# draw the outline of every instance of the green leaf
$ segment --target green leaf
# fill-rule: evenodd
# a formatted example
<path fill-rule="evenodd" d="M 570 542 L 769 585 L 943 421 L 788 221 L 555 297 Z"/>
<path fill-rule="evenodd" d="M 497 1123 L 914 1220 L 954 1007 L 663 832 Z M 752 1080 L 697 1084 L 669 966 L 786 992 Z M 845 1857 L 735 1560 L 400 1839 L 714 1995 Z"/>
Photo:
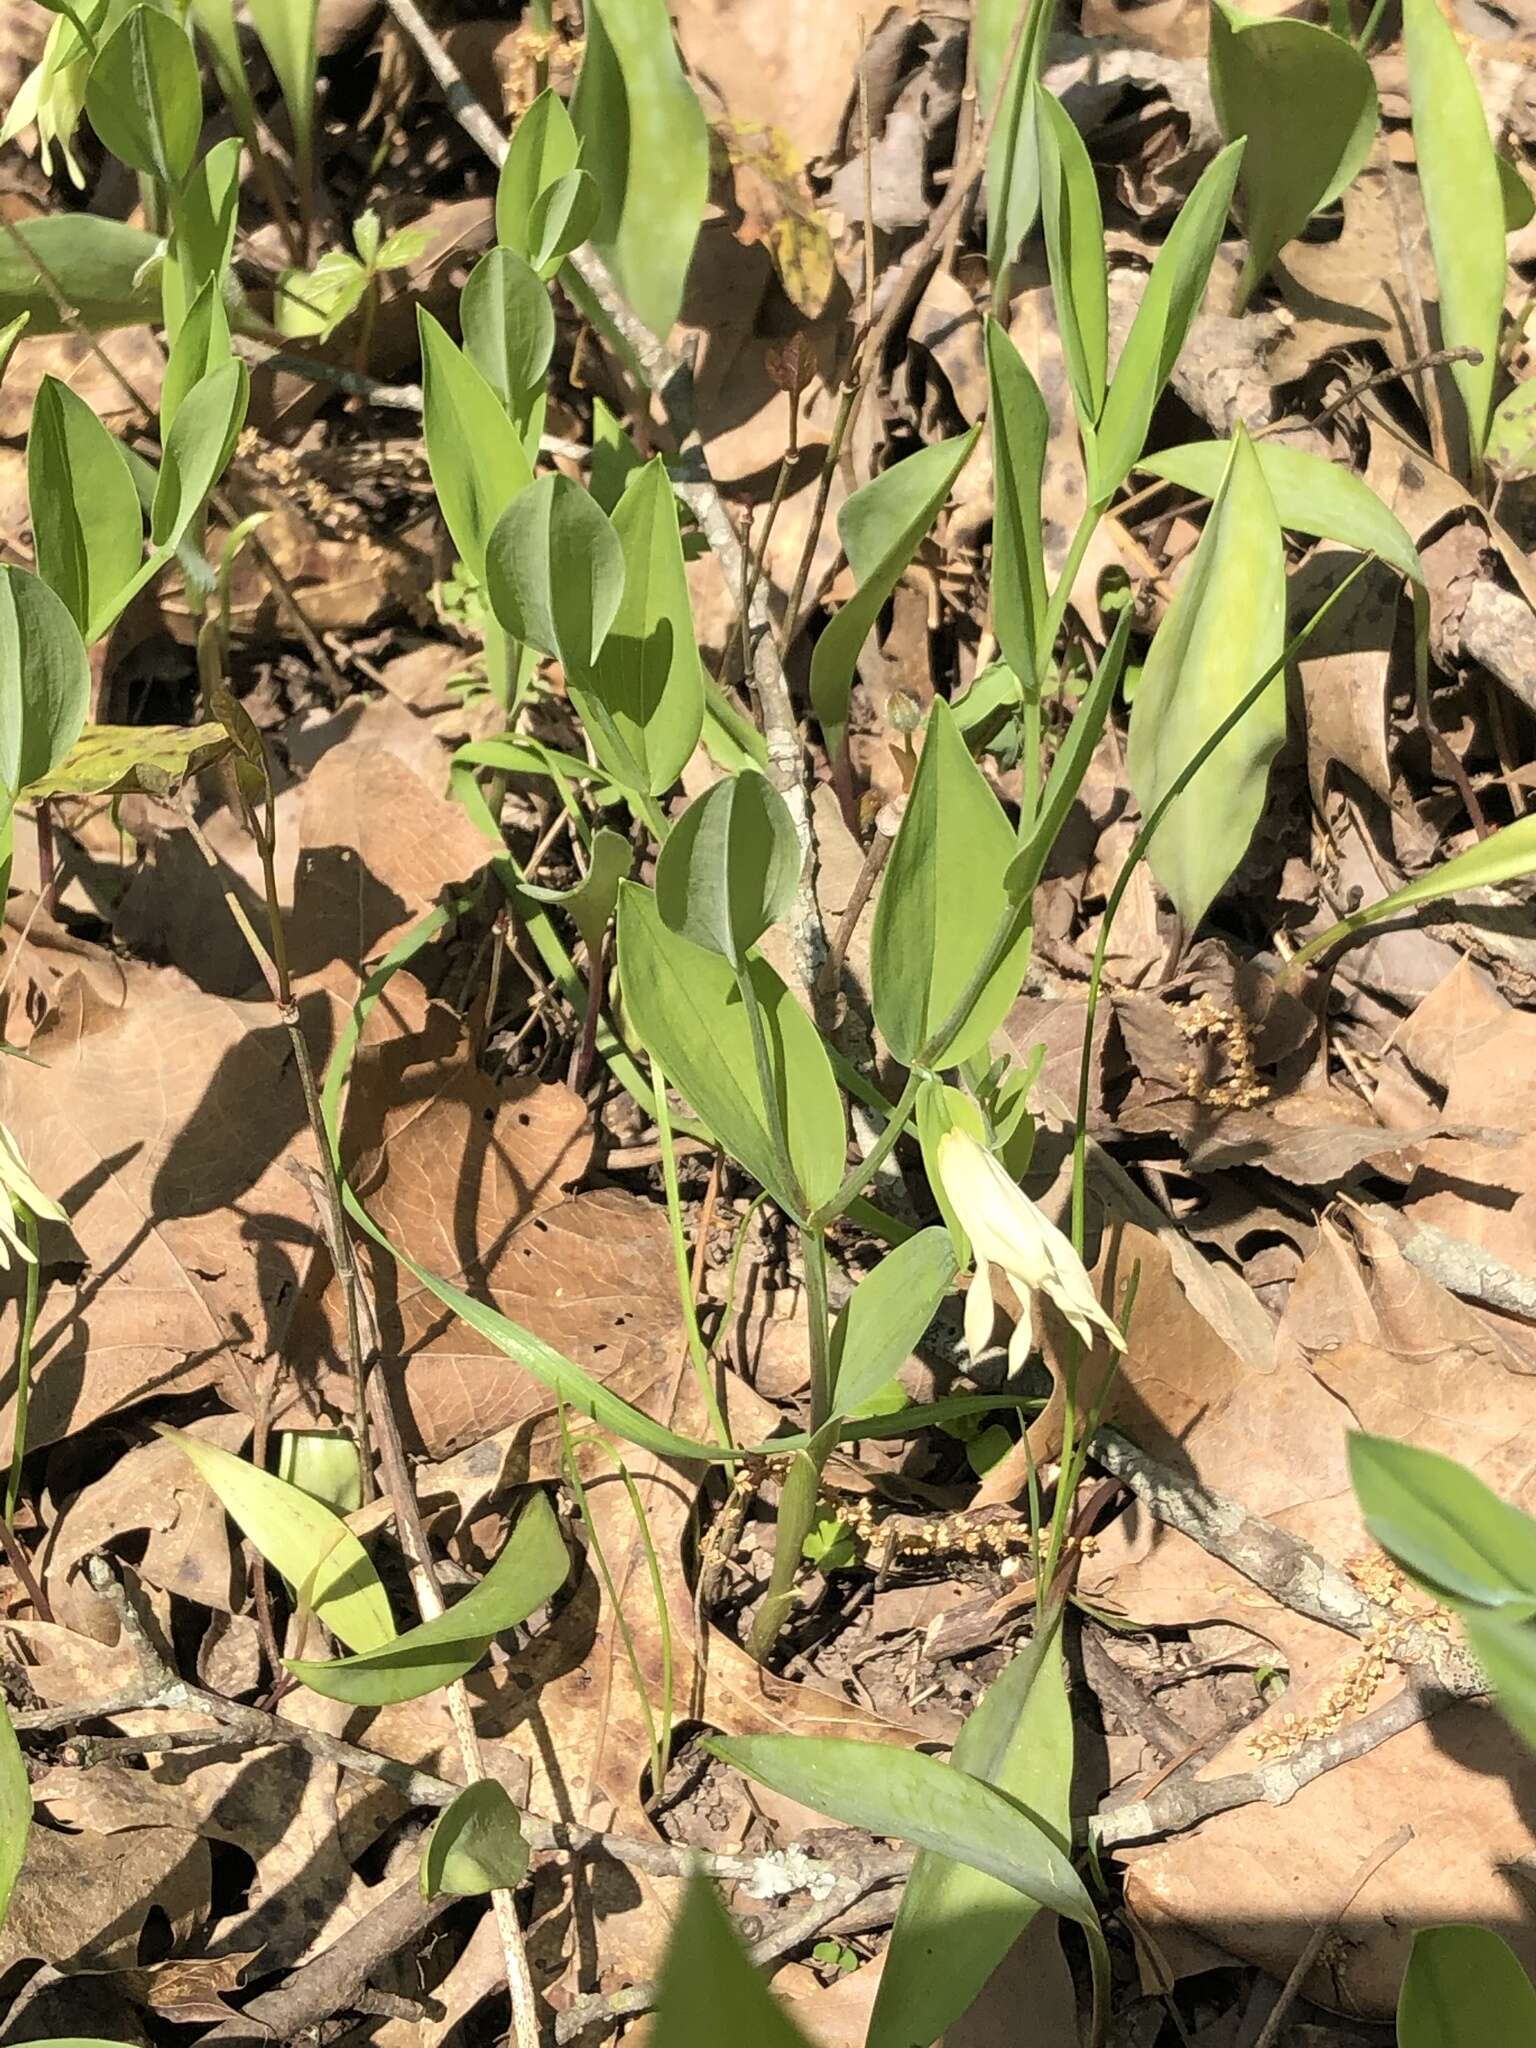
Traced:
<path fill-rule="evenodd" d="M 429 312 L 417 308 L 423 377 L 423 422 L 429 466 L 442 515 L 456 549 L 477 580 L 485 582 L 487 547 L 492 531 L 507 508 L 532 485 L 533 473 L 521 436 L 490 382 Z"/>
<path fill-rule="evenodd" d="M 362 1506 L 362 1475 L 356 1442 L 338 1431 L 316 1430 L 284 1430 L 276 1433 L 278 1476 L 345 1517 Z"/>
<path fill-rule="evenodd" d="M 947 1037 L 953 1013 L 967 995 L 1004 920 L 1016 911 L 1005 881 L 1016 850 L 1015 837 L 1001 806 L 965 747 L 948 706 L 939 698 L 932 708 L 919 765 L 881 886 L 873 927 L 871 964 L 876 1022 L 891 1051 L 905 1065 L 957 1066 L 984 1049 L 1018 995 L 1033 938 L 1026 905 L 1021 930 Z"/>
<path fill-rule="evenodd" d="M 1353 911 L 1293 955 L 1288 972 L 1298 970 L 1353 933 L 1398 916 L 1405 911 L 1454 896 L 1464 890 L 1493 887 L 1536 872 L 1536 815 L 1528 815 L 1435 867 L 1378 902 Z"/>
<path fill-rule="evenodd" d="M 1154 413 L 1206 291 L 1211 268 L 1224 230 L 1245 145 L 1235 142 L 1219 153 L 1206 168 L 1179 213 L 1155 261 L 1116 367 L 1097 432 L 1093 486 L 1096 499 L 1103 503 L 1123 481 L 1142 453 Z"/>
<path fill-rule="evenodd" d="M 533 101 L 514 127 L 499 176 L 495 204 L 495 225 L 498 244 L 520 256 L 534 268 L 539 268 L 538 245 L 532 220 L 535 204 L 556 182 L 578 168 L 581 147 L 565 104 L 553 90 L 546 87 Z"/>
<path fill-rule="evenodd" d="M 312 154 L 316 96 L 318 0 L 246 0 L 247 12 L 276 75 L 289 117 L 302 167 Z"/>
<path fill-rule="evenodd" d="M 655 2018 L 648 2035 L 653 2048 L 719 2048 L 728 2041 L 738 2048 L 809 2048 L 804 2035 L 790 2022 L 749 1957 L 707 1877 L 697 1871 L 692 1875 L 662 1963 Z"/>
<path fill-rule="evenodd" d="M 1040 687 L 1036 645 L 1046 608 L 1046 583 L 1042 540 L 1041 485 L 1050 430 L 1049 414 L 1037 383 L 1004 328 L 989 317 L 984 333 L 989 386 L 988 424 L 991 437 L 995 487 L 992 600 L 994 633 L 1007 666 L 1031 691 Z"/>
<path fill-rule="evenodd" d="M 415 1699 L 453 1682 L 479 1663 L 494 1637 L 519 1624 L 552 1597 L 568 1576 L 570 1562 L 559 1524 L 545 1494 L 534 1493 L 486 1577 L 439 1617 L 350 1657 L 326 1661 L 284 1659 L 287 1670 L 315 1692 L 357 1706 L 382 1706 Z"/>
<path fill-rule="evenodd" d="M 749 1028 L 733 971 L 723 960 L 667 930 L 652 892 L 631 883 L 621 887 L 618 917 L 618 957 L 624 1007 L 635 1029 L 710 1132 L 783 1206 L 790 1207 L 789 1190 L 781 1188 L 762 1108 Z M 791 1164 L 812 1210 L 830 1200 L 841 1184 L 846 1160 L 846 1133 L 842 1100 L 825 1047 L 812 1021 L 767 962 L 754 957 L 748 967 L 763 1015 Z"/>
<path fill-rule="evenodd" d="M 95 640 L 116 615 L 116 601 L 137 574 L 143 555 L 144 524 L 138 494 L 120 444 L 88 405 L 56 377 L 44 377 L 34 403 L 27 450 L 29 500 L 38 572 L 64 602 L 88 643 Z"/>
<path fill-rule="evenodd" d="M 890 1252 L 857 1285 L 838 1315 L 832 1333 L 833 1416 L 853 1416 L 896 1375 L 923 1336 L 956 1277 L 957 1263 L 947 1228 L 935 1227 L 921 1231 Z"/>
<path fill-rule="evenodd" d="M 1481 97 L 1450 22 L 1436 0 L 1403 0 L 1404 35 L 1415 151 L 1438 283 L 1441 339 L 1446 347 L 1470 347 L 1481 351 L 1481 362 L 1456 361 L 1450 369 L 1464 406 L 1473 458 L 1479 458 L 1487 437 L 1500 334 L 1507 267 L 1502 186 Z"/>
<path fill-rule="evenodd" d="M 1055 15 L 1054 0 L 1028 0 L 1030 17 L 1004 85 L 1004 69 L 1013 50 L 1020 0 L 977 0 L 973 26 L 979 112 L 984 119 L 996 106 L 985 175 L 988 271 L 996 294 L 1005 289 L 1008 270 L 1035 224 L 1040 209 L 1040 173 L 1035 86 Z"/>
<path fill-rule="evenodd" d="M 838 530 L 858 585 L 855 595 L 833 618 L 817 642 L 812 657 L 809 689 L 829 756 L 838 757 L 844 744 L 850 690 L 859 652 L 897 582 L 936 519 L 980 433 L 979 425 L 960 437 L 931 445 L 893 465 L 848 498 L 838 515 Z"/>
<path fill-rule="evenodd" d="M 1281 527 L 1376 554 L 1411 582 L 1425 584 L 1423 564 L 1407 530 L 1371 488 L 1345 466 L 1267 438 L 1251 444 Z M 1214 499 L 1231 460 L 1232 442 L 1219 440 L 1180 445 L 1136 462 L 1139 470 Z"/>
<path fill-rule="evenodd" d="M 1334 201 L 1362 170 L 1375 138 L 1379 119 L 1377 93 L 1369 64 L 1352 43 L 1327 28 L 1299 20 L 1252 18 L 1226 0 L 1211 0 L 1209 78 L 1218 121 L 1229 142 L 1246 137 L 1241 173 L 1248 252 L 1238 289 L 1238 307 L 1243 307 L 1283 246 L 1302 232 L 1312 215 Z"/>
<path fill-rule="evenodd" d="M 97 332 L 153 320 L 159 308 L 158 287 L 151 268 L 161 249 L 158 238 L 142 229 L 91 213 L 60 213 L 19 222 L 0 239 L 0 321 L 9 322 L 26 313 L 31 336 L 59 333 L 66 327 L 53 294 L 44 283 L 39 266 L 46 266 L 67 304 L 78 309 L 79 322 L 89 331 Z"/>
<path fill-rule="evenodd" d="M 228 280 L 238 211 L 241 141 L 237 135 L 213 146 L 172 198 L 172 231 L 161 273 L 163 320 L 172 343 L 178 342 L 188 312 L 205 288 L 212 284 L 215 296 L 222 300 Z M 161 415 L 163 427 L 167 422 L 163 397 Z"/>
<path fill-rule="evenodd" d="M 503 1787 L 496 1780 L 486 1779 L 465 1787 L 441 1814 L 426 1837 L 418 1876 L 423 1896 L 482 1896 L 495 1890 L 516 1888 L 528 1871 L 531 1852 L 522 1832 L 518 1810 Z"/>
<path fill-rule="evenodd" d="M 744 1774 L 844 1824 L 904 1840 L 970 1866 L 1083 1926 L 1095 1946 L 1103 1948 L 1097 1915 L 1069 1857 L 1045 1827 L 1008 1796 L 965 1771 L 922 1754 L 879 1743 L 839 1738 L 759 1736 L 707 1739 L 703 1747 Z"/>
<path fill-rule="evenodd" d="M 188 16 L 202 35 L 212 53 L 217 79 L 242 136 L 256 132 L 257 118 L 232 0 L 189 0 Z M 240 137 L 234 139 L 238 153 Z"/>
<path fill-rule="evenodd" d="M 783 800 L 761 774 L 749 771 L 717 782 L 695 799 L 676 823 L 659 857 L 655 880 L 656 901 L 663 920 L 673 932 L 740 968 L 757 939 L 786 913 L 794 897 L 801 866 L 801 852 L 793 821 Z"/>
<path fill-rule="evenodd" d="M 611 517 L 620 501 L 629 478 L 643 466 L 642 459 L 616 416 L 600 397 L 593 396 L 592 441 L 589 482 L 592 493 L 602 509 Z"/>
<path fill-rule="evenodd" d="M 66 606 L 40 578 L 16 566 L 0 566 L 0 814 L 21 788 L 42 777 L 69 752 L 82 728 L 90 696 L 90 667 L 80 632 Z"/>
<path fill-rule="evenodd" d="M 1285 642 L 1285 588 L 1283 546 L 1279 523 L 1253 444 L 1240 431 L 1193 560 L 1154 639 L 1138 684 L 1130 724 L 1126 768 L 1143 817 L 1147 817 L 1236 702 L 1282 654 Z M 1280 674 L 1171 804 L 1151 845 L 1148 861 L 1172 899 L 1190 933 L 1242 858 L 1263 809 L 1269 765 L 1285 734 L 1285 682 Z"/>
<path fill-rule="evenodd" d="M 278 331 L 286 337 L 327 339 L 357 310 L 369 285 L 369 274 L 363 263 L 351 252 L 340 248 L 327 250 L 311 269 L 287 268 L 279 275 L 275 296 L 275 318 Z"/>
<path fill-rule="evenodd" d="M 460 315 L 466 352 L 486 379 L 525 438 L 536 401 L 541 400 L 555 339 L 554 317 L 547 288 L 523 258 L 507 248 L 491 250 L 473 270 L 460 298 Z M 527 450 L 532 461 L 536 447 Z"/>
<path fill-rule="evenodd" d="M 1527 1745 L 1536 1750 L 1536 1622 L 1512 1619 L 1505 1615 L 1484 1610 L 1464 1611 L 1463 1622 L 1471 1649 L 1493 1689 L 1497 1705 L 1507 1721 Z"/>
<path fill-rule="evenodd" d="M 1536 1614 L 1536 1520 L 1505 1502 L 1469 1469 L 1444 1455 L 1410 1444 L 1354 1431 L 1347 1442 L 1351 1477 L 1370 1535 L 1405 1570 L 1446 1603 L 1493 1610 L 1509 1618 L 1525 1620 Z"/>
<path fill-rule="evenodd" d="M 33 1803 L 26 1766 L 4 1699 L 0 1697 L 0 1927 L 4 1923 L 14 1887 L 23 1865 L 33 1814 Z"/>
<path fill-rule="evenodd" d="M 196 385 L 232 360 L 229 323 L 216 277 L 208 279 L 187 311 L 171 351 L 162 387 L 160 418 L 162 433 L 168 433 L 182 404 Z"/>
<path fill-rule="evenodd" d="M 934 2042 L 963 2015 L 1038 1910 L 1013 1887 L 953 1859 L 925 1849 L 919 1853 L 901 1899 L 864 2048 L 908 2048 L 913 2041 Z M 950 1765 L 992 1786 L 1027 1810 L 1061 1844 L 1071 1839 L 1070 1797 L 1074 1740 L 1059 1619 L 1013 1656 L 971 1713 L 956 1740 Z"/>
<path fill-rule="evenodd" d="M 176 188 L 191 168 L 202 124 L 202 94 L 197 62 L 187 32 L 172 15 L 156 7 L 140 6 L 130 12 L 99 50 L 90 68 L 84 107 L 103 146 L 131 168 Z"/>
<path fill-rule="evenodd" d="M 582 144 L 582 164 L 596 179 L 601 203 L 591 238 L 637 316 L 663 339 L 676 320 L 708 193 L 709 141 L 704 114 L 679 62 L 666 0 L 593 0 L 586 12 L 586 45 L 569 114 Z"/>
<path fill-rule="evenodd" d="M 1036 86 L 1042 177 L 1042 208 L 1051 281 L 1067 368 L 1085 448 L 1092 448 L 1092 431 L 1103 409 L 1107 389 L 1108 307 L 1103 222 L 1095 174 L 1081 134 L 1055 96 Z"/>
<path fill-rule="evenodd" d="M 591 238 L 601 210 L 601 194 L 595 179 L 581 169 L 565 173 L 536 198 L 528 224 L 533 266 L 542 279 L 554 276 L 567 256 Z"/>
<path fill-rule="evenodd" d="M 495 617 L 513 638 L 558 658 L 568 677 L 587 679 L 619 610 L 625 591 L 625 556 L 617 532 L 589 494 L 569 477 L 557 472 L 539 478 L 508 505 L 493 529 L 486 550 L 486 586 Z"/>
<path fill-rule="evenodd" d="M 649 794 L 657 796 L 672 786 L 698 744 L 704 717 L 703 679 L 682 552 L 676 499 L 662 459 L 657 456 L 630 480 L 609 522 L 593 498 L 581 492 L 584 517 L 595 539 L 602 539 L 604 580 L 594 588 L 592 607 L 603 619 L 603 631 L 591 650 L 596 661 L 576 664 L 577 701 L 601 758 L 606 758 L 604 725 L 611 722 L 620 755 L 608 765 Z"/>
<path fill-rule="evenodd" d="M 1507 1944 L 1494 1931 L 1473 1925 L 1451 1924 L 1416 1930 L 1398 2003 L 1396 2037 L 1399 2048 L 1488 2048 L 1495 2043 L 1514 2044 L 1536 2040 L 1536 1990 Z"/>
<path fill-rule="evenodd" d="M 1497 154 L 1496 161 L 1500 180 L 1506 235 L 1517 233 L 1529 224 L 1536 215 L 1536 196 L 1513 163 L 1504 154 Z"/>
<path fill-rule="evenodd" d="M 1515 386 L 1494 410 L 1485 452 L 1488 459 L 1505 475 L 1529 471 L 1536 448 L 1536 378 Z"/>
<path fill-rule="evenodd" d="M 7 322 L 0 330 L 0 379 L 8 365 L 16 344 L 29 324 L 29 316 L 23 312 Z"/>
<path fill-rule="evenodd" d="M 368 1652 L 395 1639 L 394 1623 L 382 1583 L 360 1541 L 337 1515 L 310 1494 L 220 1447 L 163 1424 L 155 1424 L 156 1432 L 177 1444 L 257 1551 L 283 1576 L 298 1597 L 344 1644 Z"/>
<path fill-rule="evenodd" d="M 225 469 L 246 417 L 251 379 L 243 362 L 231 361 L 201 380 L 186 396 L 167 435 L 151 513 L 151 540 L 163 554 L 172 551 L 201 513 Z"/>
<path fill-rule="evenodd" d="M 26 783 L 23 793 L 30 797 L 91 796 L 137 792 L 163 799 L 172 797 L 190 777 L 215 764 L 228 753 L 232 741 L 224 727 L 216 722 L 206 722 L 193 727 L 84 725 L 75 741 L 57 761 Z"/>

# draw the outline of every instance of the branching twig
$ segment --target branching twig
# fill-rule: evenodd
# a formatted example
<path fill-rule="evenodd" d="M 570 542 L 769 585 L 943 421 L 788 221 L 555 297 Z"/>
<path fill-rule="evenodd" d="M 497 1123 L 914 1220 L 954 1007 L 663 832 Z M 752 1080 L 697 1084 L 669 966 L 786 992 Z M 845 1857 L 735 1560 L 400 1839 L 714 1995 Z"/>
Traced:
<path fill-rule="evenodd" d="M 1101 1850 L 1181 1832 L 1219 1814 L 1254 1803 L 1285 1804 L 1304 1787 L 1340 1765 L 1358 1759 L 1447 1706 L 1475 1696 L 1471 1691 L 1456 1693 L 1435 1686 L 1411 1684 L 1383 1706 L 1250 1771 L 1233 1772 L 1211 1780 L 1172 1778 L 1146 1798 L 1110 1808 L 1088 1823 L 1094 1845 Z"/>

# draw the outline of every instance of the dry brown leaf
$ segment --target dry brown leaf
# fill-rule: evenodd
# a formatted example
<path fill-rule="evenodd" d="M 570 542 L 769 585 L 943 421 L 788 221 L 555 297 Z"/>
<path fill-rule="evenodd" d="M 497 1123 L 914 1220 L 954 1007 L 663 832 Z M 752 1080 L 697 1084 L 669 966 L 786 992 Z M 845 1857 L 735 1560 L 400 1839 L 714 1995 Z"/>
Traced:
<path fill-rule="evenodd" d="M 29 1838 L 25 1863 L 11 1900 L 6 1925 L 0 1932 L 0 1971 L 34 1958 L 69 1971 L 95 1971 L 135 1967 L 140 1936 L 151 1914 L 163 1914 L 177 1943 L 187 1940 L 205 1918 L 209 1903 L 210 1861 L 206 1843 L 195 1834 L 173 1826 L 153 1825 L 109 1834 L 67 1833 L 34 1826 Z"/>
<path fill-rule="evenodd" d="M 1376 567 L 1349 590 L 1311 638 L 1298 663 L 1304 701 L 1308 774 L 1314 802 L 1321 810 L 1331 767 L 1347 770 L 1384 802 L 1390 801 L 1392 778 L 1387 743 L 1387 693 L 1395 633 L 1402 606 L 1400 578 Z M 1339 556 L 1322 548 L 1293 575 L 1289 588 L 1299 616 L 1307 618 L 1339 583 Z"/>
<path fill-rule="evenodd" d="M 865 26 L 873 30 L 884 10 L 861 7 L 848 0 L 788 0 L 768 9 L 751 0 L 681 0 L 674 13 L 680 45 L 691 70 L 715 92 L 735 121 L 755 127 L 781 129 L 804 161 L 821 157 L 835 148 L 857 70 Z"/>
<path fill-rule="evenodd" d="M 60 983 L 56 1008 L 31 1043 L 35 1065 L 8 1059 L 0 1069 L 0 1113 L 45 1186 L 71 1215 L 70 1233 L 47 1227 L 43 1261 L 47 1285 L 38 1322 L 29 1441 L 35 1447 L 152 1395 L 218 1383 L 231 1406 L 248 1409 L 255 1389 L 252 1362 L 281 1341 L 314 1235 L 308 1201 L 285 1162 L 314 1155 L 287 1035 L 266 1004 L 244 1006 L 201 993 L 170 972 L 124 964 L 121 1000 L 110 1003 L 78 972 Z M 318 991 L 301 1004 L 301 1020 L 319 1057 L 333 1030 L 333 1005 Z M 14 1347 L 14 1302 L 6 1313 Z M 0 1433 L 9 1442 L 9 1408 Z"/>
<path fill-rule="evenodd" d="M 489 858 L 488 845 L 460 806 L 434 793 L 397 757 L 372 744 L 360 743 L 335 747 L 318 763 L 307 783 L 299 825 L 299 854 L 290 947 L 295 974 L 310 973 L 334 960 L 356 967 L 381 952 L 434 903 L 445 886 L 478 875 Z"/>
<path fill-rule="evenodd" d="M 1508 1929 L 1518 1889 L 1508 1872 L 1533 1850 L 1522 1808 L 1536 1782 L 1536 1767 L 1487 1709 L 1462 1706 L 1325 1775 L 1285 1807 L 1243 1807 L 1127 1859 L 1128 1904 L 1173 1972 L 1208 1966 L 1218 1948 L 1284 1976 L 1317 1921 L 1331 1911 L 1366 1852 L 1406 1820 L 1419 1829 L 1418 1840 L 1383 1869 L 1332 1968 L 1313 1973 L 1308 1992 L 1344 2009 L 1382 2016 L 1391 2010 L 1413 1928 L 1443 1918 L 1448 1895 L 1469 1918 Z M 1319 1356 L 1310 1373 L 1290 1345 L 1273 1371 L 1259 1372 L 1220 1345 L 1179 1296 L 1153 1248 L 1128 1234 L 1120 1253 L 1144 1261 L 1121 1425 L 1132 1438 L 1347 1565 L 1372 1559 L 1348 1483 L 1344 1440 L 1351 1421 L 1451 1450 L 1514 1498 L 1534 1497 L 1536 1380 L 1496 1363 L 1487 1345 L 1421 1354 L 1350 1341 Z M 1083 1588 L 1148 1623 L 1233 1622 L 1277 1645 L 1293 1675 L 1286 1697 L 1212 1759 L 1205 1776 L 1252 1767 L 1254 1738 L 1282 1746 L 1299 1737 L 1284 1718 L 1331 1711 L 1331 1697 L 1363 1673 L 1358 1643 L 1280 1607 L 1234 1571 L 1134 1509 L 1104 1534 Z M 1335 1237 L 1313 1253 L 1337 1281 L 1342 1247 Z M 1390 1670 L 1377 1689 L 1362 1685 L 1366 1704 L 1379 1704 L 1398 1683 Z M 1314 1295 L 1325 1316 L 1336 1291 L 1327 1278 Z M 1536 1950 L 1527 1925 L 1516 1941 L 1529 1960 Z M 1368 1318 L 1359 1284 L 1350 1297 Z M 1445 1316 L 1469 1313 L 1446 1300 Z"/>

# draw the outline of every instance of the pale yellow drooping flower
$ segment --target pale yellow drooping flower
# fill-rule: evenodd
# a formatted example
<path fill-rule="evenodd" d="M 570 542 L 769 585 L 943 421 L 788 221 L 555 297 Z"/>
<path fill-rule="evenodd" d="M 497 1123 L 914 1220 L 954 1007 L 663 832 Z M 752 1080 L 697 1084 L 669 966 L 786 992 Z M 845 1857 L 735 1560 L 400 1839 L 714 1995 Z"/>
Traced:
<path fill-rule="evenodd" d="M 1122 1352 L 1126 1347 L 1118 1327 L 1098 1301 L 1088 1274 L 1069 1241 L 1011 1179 L 994 1156 L 962 1130 L 951 1128 L 938 1141 L 937 1165 L 944 1192 L 970 1240 L 975 1262 L 975 1275 L 966 1300 L 964 1330 L 967 1347 L 974 1359 L 982 1353 L 990 1337 L 995 1314 L 991 1269 L 999 1267 L 1012 1283 L 1022 1308 L 1008 1346 L 1009 1372 L 1017 1372 L 1026 1360 L 1033 1342 L 1032 1294 L 1039 1291 L 1048 1296 L 1086 1345 L 1093 1342 L 1096 1331 Z"/>
<path fill-rule="evenodd" d="M 20 1231 L 17 1218 L 18 1210 L 25 1209 L 34 1217 L 68 1223 L 67 1214 L 56 1201 L 37 1186 L 27 1169 L 14 1139 L 5 1125 L 0 1125 L 0 1270 L 9 1270 L 12 1250 L 26 1263 L 34 1263 L 34 1256 Z"/>

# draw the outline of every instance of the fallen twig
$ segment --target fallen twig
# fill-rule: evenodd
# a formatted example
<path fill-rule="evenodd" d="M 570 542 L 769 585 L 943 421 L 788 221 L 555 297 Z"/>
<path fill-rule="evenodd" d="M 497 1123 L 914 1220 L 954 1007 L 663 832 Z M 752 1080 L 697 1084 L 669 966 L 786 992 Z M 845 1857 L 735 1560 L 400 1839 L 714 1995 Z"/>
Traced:
<path fill-rule="evenodd" d="M 1318 1922 L 1286 1981 L 1252 2048 L 1277 2048 L 1284 2019 L 1298 1996 L 1322 1948 L 1356 1898 L 1379 1869 L 1413 1839 L 1414 1830 L 1406 1824 L 1380 1845 L 1361 1862 L 1334 1909 Z"/>

